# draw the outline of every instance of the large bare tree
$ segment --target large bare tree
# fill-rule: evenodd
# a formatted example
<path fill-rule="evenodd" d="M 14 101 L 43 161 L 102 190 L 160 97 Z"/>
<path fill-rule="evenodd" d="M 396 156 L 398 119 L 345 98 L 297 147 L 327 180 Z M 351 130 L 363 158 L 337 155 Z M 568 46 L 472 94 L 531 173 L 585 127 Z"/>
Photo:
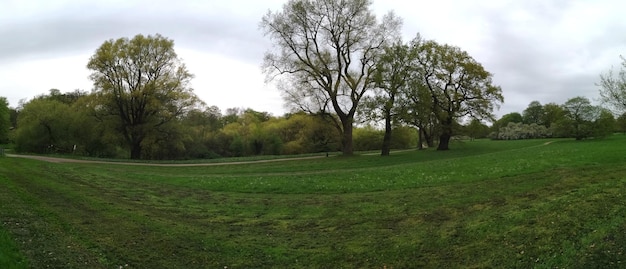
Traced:
<path fill-rule="evenodd" d="M 355 113 L 361 100 L 366 92 L 372 88 L 376 60 L 385 44 L 397 37 L 401 21 L 390 12 L 379 23 L 370 8 L 372 2 L 368 0 L 290 0 L 284 5 L 282 10 L 277 12 L 268 12 L 262 19 L 260 27 L 273 42 L 273 48 L 267 52 L 264 61 L 264 70 L 269 78 L 273 79 L 280 75 L 284 83 L 282 88 L 285 99 L 291 106 L 308 112 L 328 116 L 342 135 L 342 150 L 345 155 L 353 154 L 352 133 Z"/>

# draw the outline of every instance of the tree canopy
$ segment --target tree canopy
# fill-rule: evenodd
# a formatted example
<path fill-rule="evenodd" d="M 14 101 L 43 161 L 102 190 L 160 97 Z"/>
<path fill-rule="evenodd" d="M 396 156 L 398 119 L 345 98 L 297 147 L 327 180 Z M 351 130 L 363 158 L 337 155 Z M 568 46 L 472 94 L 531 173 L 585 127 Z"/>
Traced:
<path fill-rule="evenodd" d="M 135 159 L 141 158 L 144 140 L 148 138 L 155 139 L 168 139 L 162 135 L 171 134 L 171 121 L 199 103 L 189 84 L 193 76 L 175 53 L 173 41 L 158 34 L 154 36 L 136 35 L 133 39 L 121 38 L 104 42 L 90 59 L 87 66 L 92 72 L 90 76 L 94 83 L 94 91 L 98 101 L 97 112 L 100 117 L 113 117 L 116 122 L 116 129 L 121 132 L 130 151 L 130 158 Z"/>
<path fill-rule="evenodd" d="M 557 129 L 561 134 L 563 136 L 571 136 L 578 140 L 590 137 L 603 137 L 613 132 L 615 128 L 615 123 L 614 118 L 610 112 L 600 107 L 592 105 L 588 98 L 579 96 L 577 97 L 571 98 L 563 104 L 564 116 L 562 120 L 557 122 Z"/>
<path fill-rule="evenodd" d="M 474 59 L 466 52 L 457 47 L 445 44 L 440 44 L 434 41 L 426 41 L 418 45 L 417 57 L 420 67 L 420 76 L 423 81 L 424 87 L 430 94 L 432 103 L 432 111 L 441 126 L 441 132 L 438 150 L 449 150 L 449 141 L 453 134 L 453 127 L 459 118 L 466 117 L 493 120 L 493 109 L 503 102 L 502 90 L 492 83 L 492 74 L 486 71 L 481 64 Z"/>
<path fill-rule="evenodd" d="M 523 110 L 522 117 L 522 122 L 526 124 L 532 124 L 532 123 L 540 125 L 543 124 L 544 108 L 539 101 L 532 101 L 524 111 Z"/>
<path fill-rule="evenodd" d="M 386 46 L 377 63 L 376 71 L 374 77 L 375 87 L 373 93 L 365 98 L 365 114 L 368 114 L 367 118 L 377 120 L 383 120 L 385 128 L 382 144 L 381 155 L 387 157 L 390 153 L 392 134 L 392 121 L 397 120 L 396 116 L 402 112 L 397 100 L 404 97 L 403 92 L 408 86 L 409 78 L 413 75 L 412 70 L 412 62 L 409 47 L 400 41 L 389 46 Z"/>

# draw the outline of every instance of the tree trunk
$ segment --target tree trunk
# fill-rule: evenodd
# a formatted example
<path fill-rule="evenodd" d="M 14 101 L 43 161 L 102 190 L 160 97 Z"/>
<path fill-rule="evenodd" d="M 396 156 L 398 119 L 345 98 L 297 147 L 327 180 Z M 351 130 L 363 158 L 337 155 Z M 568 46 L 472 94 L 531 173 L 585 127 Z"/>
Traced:
<path fill-rule="evenodd" d="M 434 141 L 434 137 L 431 135 L 429 135 L 426 139 L 427 146 L 430 148 L 434 147 L 435 142 Z"/>
<path fill-rule="evenodd" d="M 343 133 L 342 134 L 342 154 L 345 156 L 352 156 L 353 154 L 353 128 L 352 124 L 353 120 L 350 118 L 346 118 L 342 120 Z"/>
<path fill-rule="evenodd" d="M 134 141 L 131 145 L 131 154 L 130 158 L 133 159 L 141 159 L 141 151 L 142 153 L 141 141 L 137 142 L 138 141 Z"/>
<path fill-rule="evenodd" d="M 451 136 L 449 133 L 445 133 L 445 132 L 440 135 L 440 139 L 439 144 L 437 150 L 449 150 L 449 142 L 451 138 Z"/>
<path fill-rule="evenodd" d="M 442 132 L 440 136 L 439 144 L 437 150 L 449 150 L 449 142 L 452 136 L 452 119 L 447 119 L 442 125 Z"/>
<path fill-rule="evenodd" d="M 418 150 L 422 150 L 424 149 L 423 146 L 423 129 L 420 127 L 419 126 L 418 133 Z"/>
<path fill-rule="evenodd" d="M 422 130 L 421 134 L 423 135 L 423 139 L 425 140 L 428 147 L 429 148 L 435 147 L 434 146 L 434 136 L 432 130 L 428 131 L 427 130 L 426 128 L 422 128 Z"/>
<path fill-rule="evenodd" d="M 389 111 L 387 111 L 385 117 L 385 131 L 382 145 L 381 156 L 389 156 L 390 154 L 391 140 L 392 129 L 391 122 L 391 116 Z"/>

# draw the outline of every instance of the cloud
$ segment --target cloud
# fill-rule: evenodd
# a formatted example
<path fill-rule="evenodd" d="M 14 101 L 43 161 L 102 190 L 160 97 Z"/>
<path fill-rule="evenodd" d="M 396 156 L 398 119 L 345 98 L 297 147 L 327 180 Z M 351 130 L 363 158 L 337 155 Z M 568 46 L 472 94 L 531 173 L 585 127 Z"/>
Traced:
<path fill-rule="evenodd" d="M 196 78 L 192 82 L 196 91 L 208 104 L 217 105 L 223 109 L 233 106 L 248 106 L 258 110 L 268 110 L 276 114 L 283 110 L 279 92 L 271 85 L 264 84 L 260 68 L 264 52 L 272 45 L 258 28 L 259 21 L 268 10 L 279 11 L 285 0 L 231 1 L 199 0 L 165 1 L 127 0 L 97 1 L 61 0 L 49 1 L 24 0 L 4 2 L 0 14 L 0 94 L 8 97 L 13 106 L 22 98 L 30 98 L 53 87 L 67 92 L 77 88 L 90 89 L 85 66 L 89 57 L 105 40 L 142 34 L 159 33 L 175 41 L 175 48 Z M 379 17 L 391 10 L 404 19 L 403 36 L 408 41 L 419 33 L 425 38 L 457 46 L 466 51 L 494 75 L 494 81 L 502 87 L 505 101 L 497 115 L 523 111 L 531 101 L 563 103 L 567 99 L 581 95 L 593 100 L 598 96 L 596 84 L 600 73 L 607 71 L 611 66 L 620 67 L 619 54 L 626 54 L 626 36 L 621 34 L 626 28 L 626 21 L 621 13 L 626 7 L 626 2 L 607 0 L 590 1 L 580 0 L 527 1 L 507 0 L 487 0 L 465 1 L 460 0 L 416 1 L 403 0 L 389 1 L 375 0 L 372 8 Z"/>
<path fill-rule="evenodd" d="M 263 54 L 264 46 L 269 43 L 263 40 L 262 34 L 258 29 L 258 22 L 266 9 L 246 2 L 251 8 L 240 9 L 236 0 L 227 5 L 222 1 L 119 1 L 107 5 L 90 2 L 76 1 L 64 1 L 61 5 L 28 12 L 33 19 L 26 19 L 19 17 L 0 26 L 0 35 L 7 38 L 0 45 L 0 60 L 9 60 L 25 56 L 54 54 L 88 49 L 93 50 L 104 41 L 112 38 L 131 37 L 139 33 L 146 34 L 159 33 L 174 40 L 184 46 L 214 53 L 224 53 L 230 56 L 245 59 Z"/>

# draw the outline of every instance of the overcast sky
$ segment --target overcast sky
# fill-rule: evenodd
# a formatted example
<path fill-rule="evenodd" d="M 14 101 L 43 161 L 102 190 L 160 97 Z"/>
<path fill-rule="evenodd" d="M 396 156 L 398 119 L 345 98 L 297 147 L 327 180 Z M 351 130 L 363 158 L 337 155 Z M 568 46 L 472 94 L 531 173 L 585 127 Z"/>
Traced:
<path fill-rule="evenodd" d="M 269 112 L 277 116 L 286 112 L 279 91 L 266 83 L 260 69 L 264 52 L 271 46 L 257 26 L 267 10 L 278 11 L 287 0 L 179 0 L 175 1 L 155 0 L 150 1 L 118 0 L 95 1 L 77 0 L 0 0 L 0 96 L 7 97 L 14 108 L 22 98 L 27 100 L 56 88 L 64 92 L 80 89 L 90 91 L 92 86 L 86 66 L 89 58 L 105 40 L 130 37 L 140 33 L 146 35 L 158 33 L 175 41 L 175 50 L 195 76 L 192 82 L 196 94 L 209 105 L 215 105 L 221 108 L 242 107 Z M 496 115 L 523 111 L 531 101 L 563 103 L 569 98 L 580 96 L 597 99 L 599 74 L 620 65 L 620 55 L 626 52 L 626 19 L 622 13 L 626 8 L 626 1 L 594 0 L 474 0 L 427 0 L 374 0 L 373 9 L 379 17 L 391 10 L 404 19 L 403 36 L 408 41 L 419 32 L 424 38 L 454 45 L 466 51 L 494 75 L 494 82 L 502 87 L 505 101 Z"/>

